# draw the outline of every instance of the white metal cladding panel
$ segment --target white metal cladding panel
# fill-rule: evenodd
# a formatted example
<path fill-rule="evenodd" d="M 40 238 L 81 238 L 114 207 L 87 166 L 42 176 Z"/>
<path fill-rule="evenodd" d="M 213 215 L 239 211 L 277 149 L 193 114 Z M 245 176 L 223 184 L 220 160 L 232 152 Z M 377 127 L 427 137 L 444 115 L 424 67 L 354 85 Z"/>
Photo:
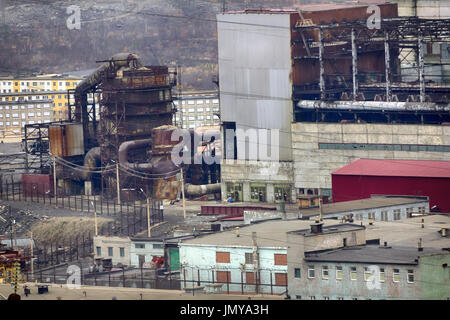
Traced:
<path fill-rule="evenodd" d="M 290 124 L 293 119 L 292 111 L 293 105 L 291 100 L 292 92 L 292 86 L 290 78 L 291 64 L 291 53 L 290 18 L 289 14 L 218 14 L 219 71 L 221 108 L 221 121 L 235 121 L 240 128 L 257 128 L 280 129 L 280 160 L 291 160 L 290 141 Z"/>

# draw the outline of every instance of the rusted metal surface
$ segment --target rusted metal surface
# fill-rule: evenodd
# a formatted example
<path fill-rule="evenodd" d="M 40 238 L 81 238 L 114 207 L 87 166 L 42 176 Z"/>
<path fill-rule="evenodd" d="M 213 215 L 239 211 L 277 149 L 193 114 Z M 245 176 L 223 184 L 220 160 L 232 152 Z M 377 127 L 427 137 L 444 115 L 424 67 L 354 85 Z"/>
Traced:
<path fill-rule="evenodd" d="M 39 174 L 22 174 L 22 184 L 23 196 L 29 197 L 38 196 L 52 197 L 54 194 L 53 175 Z"/>
<path fill-rule="evenodd" d="M 200 215 L 225 215 L 229 217 L 235 217 L 244 215 L 244 211 L 250 210 L 254 211 L 255 210 L 276 210 L 276 207 L 264 206 L 244 206 L 224 205 L 205 205 L 201 207 L 201 211 Z"/>
<path fill-rule="evenodd" d="M 58 124 L 49 126 L 50 153 L 54 156 L 61 157 L 66 157 L 84 154 L 83 129 L 81 124 L 66 123 L 58 125 Z"/>

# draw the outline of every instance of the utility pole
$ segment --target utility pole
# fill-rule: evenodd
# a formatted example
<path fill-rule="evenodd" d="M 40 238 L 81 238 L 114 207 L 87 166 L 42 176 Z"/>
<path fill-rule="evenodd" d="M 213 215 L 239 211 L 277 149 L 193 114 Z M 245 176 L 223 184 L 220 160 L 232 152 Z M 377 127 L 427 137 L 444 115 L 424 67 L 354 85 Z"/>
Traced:
<path fill-rule="evenodd" d="M 252 236 L 253 250 L 252 254 L 253 258 L 253 262 L 255 273 L 255 284 L 256 294 L 260 293 L 259 292 L 259 259 L 257 241 L 257 236 L 256 232 L 252 232 Z"/>
<path fill-rule="evenodd" d="M 98 226 L 97 217 L 96 208 L 93 201 L 91 201 L 92 206 L 94 210 L 94 222 L 95 232 L 95 236 L 98 236 Z"/>
<path fill-rule="evenodd" d="M 13 239 L 13 226 L 14 220 L 12 218 L 11 207 L 9 204 L 8 208 L 9 212 L 10 226 L 10 232 L 11 246 L 11 250 L 14 250 Z"/>
<path fill-rule="evenodd" d="M 117 192 L 117 197 L 119 206 L 121 204 L 120 195 L 120 189 L 119 172 L 119 164 L 120 163 L 116 162 L 116 176 Z"/>
<path fill-rule="evenodd" d="M 323 210 L 322 203 L 323 205 L 322 200 L 322 199 L 323 198 L 319 197 L 319 205 L 320 217 L 320 221 L 323 221 Z"/>
<path fill-rule="evenodd" d="M 180 171 L 181 177 L 181 182 L 182 186 L 181 190 L 182 194 L 183 207 L 183 211 L 184 219 L 186 219 L 186 207 L 185 200 L 184 185 L 184 181 L 183 170 L 181 167 L 181 173 Z"/>
<path fill-rule="evenodd" d="M 150 205 L 148 196 L 146 194 L 146 205 L 147 217 L 148 231 L 148 235 L 149 239 L 151 237 L 151 233 L 150 218 Z"/>
<path fill-rule="evenodd" d="M 34 252 L 33 247 L 33 234 L 30 230 L 30 249 L 31 255 L 30 253 L 31 263 L 31 272 L 32 280 L 34 280 L 34 261 L 33 256 Z"/>

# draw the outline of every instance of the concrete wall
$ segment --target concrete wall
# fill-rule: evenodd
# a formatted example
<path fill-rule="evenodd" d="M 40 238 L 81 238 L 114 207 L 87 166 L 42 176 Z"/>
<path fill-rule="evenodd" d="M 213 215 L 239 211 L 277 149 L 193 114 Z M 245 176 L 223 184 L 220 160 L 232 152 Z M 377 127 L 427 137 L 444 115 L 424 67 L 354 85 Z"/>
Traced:
<path fill-rule="evenodd" d="M 450 2 L 443 0 L 395 0 L 391 2 L 398 3 L 399 16 L 412 16 L 416 15 L 421 18 L 447 19 L 450 18 Z"/>
<path fill-rule="evenodd" d="M 420 271 L 422 283 L 422 299 L 441 300 L 449 300 L 450 298 L 450 253 L 444 253 L 433 255 L 420 257 Z"/>
<path fill-rule="evenodd" d="M 296 212 L 286 212 L 284 213 L 280 211 L 271 210 L 267 211 L 261 210 L 256 210 L 254 211 L 244 211 L 244 223 L 247 224 L 255 223 L 255 222 L 268 220 L 275 219 L 281 219 L 294 220 L 298 219 L 298 213 Z"/>
<path fill-rule="evenodd" d="M 159 245 L 163 245 L 163 242 L 135 241 L 130 242 L 130 261 L 132 266 L 139 267 L 139 255 L 145 256 L 145 262 L 150 262 L 156 256 L 160 257 L 164 257 L 164 247 L 160 248 L 154 248 L 154 244 Z M 136 248 L 136 244 L 144 244 L 146 248 Z"/>
<path fill-rule="evenodd" d="M 450 127 L 437 125 L 361 124 L 317 123 L 310 123 L 301 122 L 292 124 L 292 136 L 295 180 L 295 188 L 331 188 L 331 172 L 360 158 L 379 159 L 437 160 L 443 161 L 448 160 L 450 156 L 448 152 L 403 151 L 341 150 L 319 149 L 318 143 L 371 143 L 394 144 L 445 145 L 450 145 Z"/>
<path fill-rule="evenodd" d="M 230 277 L 229 292 L 241 292 L 242 288 L 241 283 L 241 278 L 246 283 L 245 273 L 254 270 L 253 264 L 245 264 L 245 253 L 252 253 L 252 247 L 201 245 L 188 244 L 180 243 L 180 262 L 182 270 L 180 274 L 181 282 L 181 288 L 184 288 L 184 279 L 186 279 L 186 287 L 193 286 L 191 280 L 195 281 L 194 285 L 195 287 L 200 276 L 200 285 L 204 286 L 208 283 L 203 281 L 217 282 L 216 271 L 230 271 Z M 260 247 L 258 250 L 260 262 L 260 269 L 261 283 L 266 285 L 260 287 L 260 292 L 270 293 L 271 272 L 273 285 L 275 285 L 275 273 L 287 273 L 287 266 L 274 265 L 274 254 L 287 254 L 287 249 L 282 247 L 276 248 Z M 223 252 L 230 252 L 230 263 L 216 263 L 216 251 Z M 250 285 L 244 284 L 243 288 L 244 292 L 255 292 L 255 285 Z M 278 294 L 284 292 L 287 288 L 272 286 L 273 293 Z M 227 291 L 227 284 L 223 283 L 222 291 Z"/>
<path fill-rule="evenodd" d="M 359 210 L 351 210 L 344 212 L 337 213 L 331 214 L 327 214 L 324 218 L 341 218 L 347 215 L 353 214 L 353 219 L 357 222 L 363 220 L 369 220 L 368 213 L 375 213 L 374 221 L 382 221 L 381 212 L 387 211 L 387 220 L 382 220 L 385 221 L 394 221 L 394 210 L 400 210 L 400 219 L 404 219 L 408 218 L 407 213 L 407 208 L 412 208 L 414 213 L 418 213 L 420 208 L 424 208 L 424 214 L 429 212 L 429 201 L 423 201 L 425 202 L 412 203 L 401 205 L 392 206 L 386 207 L 365 209 Z M 314 220 L 314 215 L 308 219 Z M 361 220 L 359 217 L 360 214 Z M 300 213 L 301 215 L 301 208 Z"/>
<path fill-rule="evenodd" d="M 130 239 L 126 237 L 114 237 L 98 236 L 93 238 L 94 246 L 94 259 L 101 258 L 108 259 L 112 259 L 112 264 L 116 265 L 120 263 L 129 267 L 130 263 Z M 109 256 L 108 251 L 109 246 L 113 248 L 113 256 Z M 120 255 L 120 248 L 124 248 L 124 255 L 122 258 Z M 97 255 L 97 247 L 101 247 L 101 255 Z"/>
<path fill-rule="evenodd" d="M 289 14 L 218 14 L 218 46 L 221 112 L 221 121 L 227 121 L 236 122 L 236 128 L 245 130 L 258 128 L 279 129 L 279 150 L 280 160 L 290 160 L 292 156 L 290 148 L 290 124 L 293 120 L 292 85 L 290 77 L 291 65 L 291 49 L 290 18 Z M 243 141 L 243 137 L 238 135 L 237 139 Z"/>
<path fill-rule="evenodd" d="M 243 201 L 250 201 L 250 183 L 263 183 L 267 185 L 267 202 L 274 202 L 274 185 L 279 184 L 288 184 L 292 186 L 293 169 L 292 162 L 288 161 L 279 162 L 261 161 L 226 160 L 222 162 L 221 167 L 222 199 L 226 199 L 227 195 L 226 182 L 243 183 Z M 295 199 L 296 195 L 293 187 L 292 190 L 291 199 Z"/>
<path fill-rule="evenodd" d="M 377 266 L 385 269 L 385 282 L 380 282 L 380 289 L 371 287 L 364 278 L 364 267 L 369 267 L 371 264 L 353 263 L 329 263 L 307 262 L 305 261 L 295 267 L 301 269 L 301 278 L 294 278 L 294 268 L 290 269 L 288 277 L 289 289 L 289 293 L 293 299 L 301 299 L 310 299 L 314 296 L 316 300 L 325 299 L 326 296 L 331 300 L 343 299 L 347 300 L 352 299 L 400 299 L 416 300 L 421 298 L 421 282 L 419 268 L 415 266 L 383 265 Z M 400 282 L 394 283 L 392 278 L 393 268 L 400 269 Z M 414 270 L 415 283 L 407 283 L 407 272 L 408 268 Z M 307 273 L 309 265 L 315 265 L 315 279 L 309 279 Z M 322 279 L 322 266 L 328 266 L 329 272 L 329 280 Z M 350 271 L 351 267 L 357 267 L 357 280 L 350 280 Z M 342 266 L 342 280 L 336 280 L 336 266 Z"/>

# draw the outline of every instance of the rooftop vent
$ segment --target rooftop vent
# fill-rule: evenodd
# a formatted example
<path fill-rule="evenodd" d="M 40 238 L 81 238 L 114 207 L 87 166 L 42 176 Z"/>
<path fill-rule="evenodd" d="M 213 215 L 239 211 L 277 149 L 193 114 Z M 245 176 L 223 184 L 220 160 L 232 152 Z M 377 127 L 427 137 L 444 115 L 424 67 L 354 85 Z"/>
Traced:
<path fill-rule="evenodd" d="M 323 223 L 316 223 L 311 225 L 311 233 L 318 234 L 318 233 L 322 233 L 322 231 Z"/>

